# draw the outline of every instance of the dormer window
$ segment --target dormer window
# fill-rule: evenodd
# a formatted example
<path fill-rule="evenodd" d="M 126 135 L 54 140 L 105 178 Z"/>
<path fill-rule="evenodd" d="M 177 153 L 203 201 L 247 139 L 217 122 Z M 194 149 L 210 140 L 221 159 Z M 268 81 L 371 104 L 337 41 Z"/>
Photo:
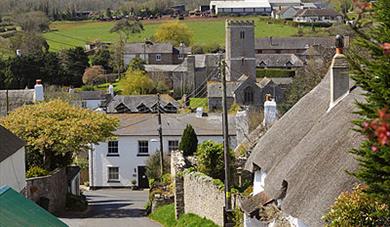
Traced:
<path fill-rule="evenodd" d="M 137 108 L 138 112 L 145 113 L 151 112 L 150 111 L 150 110 L 145 104 L 141 103 L 141 104 L 137 106 Z"/>
<path fill-rule="evenodd" d="M 129 113 L 131 112 L 129 108 L 125 105 L 122 103 L 118 104 L 115 108 L 115 109 L 117 112 L 118 113 Z"/>

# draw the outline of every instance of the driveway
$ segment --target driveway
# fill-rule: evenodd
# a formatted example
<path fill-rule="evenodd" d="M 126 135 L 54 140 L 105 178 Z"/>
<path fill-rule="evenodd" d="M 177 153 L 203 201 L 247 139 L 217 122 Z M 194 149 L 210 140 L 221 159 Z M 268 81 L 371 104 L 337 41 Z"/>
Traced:
<path fill-rule="evenodd" d="M 147 200 L 148 195 L 148 191 L 132 191 L 128 189 L 102 189 L 104 190 L 89 191 L 85 192 L 89 205 L 89 211 L 82 215 L 67 214 L 65 218 L 60 219 L 72 227 L 126 227 L 130 226 L 139 227 L 157 227 L 161 225 L 145 217 L 145 213 L 144 206 Z"/>

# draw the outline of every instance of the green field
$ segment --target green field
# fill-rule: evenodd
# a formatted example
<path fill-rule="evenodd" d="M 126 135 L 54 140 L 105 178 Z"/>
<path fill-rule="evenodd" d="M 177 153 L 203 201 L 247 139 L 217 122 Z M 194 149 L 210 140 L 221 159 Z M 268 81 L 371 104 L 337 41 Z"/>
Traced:
<path fill-rule="evenodd" d="M 98 40 L 103 41 L 115 41 L 119 38 L 118 34 L 108 32 L 115 22 L 80 21 L 82 22 L 55 22 L 51 24 L 51 27 L 54 31 L 46 33 L 44 35 L 53 51 L 56 50 L 78 46 L 84 46 L 85 42 Z M 225 37 L 225 18 L 211 18 L 209 19 L 187 19 L 183 21 L 193 32 L 193 43 L 197 45 L 204 45 L 217 43 L 223 45 Z M 260 20 L 260 17 L 246 17 L 244 18 L 235 18 L 238 19 L 251 19 L 255 20 L 256 28 L 256 37 L 270 37 L 268 36 L 280 37 L 293 36 L 297 34 L 298 28 L 286 25 L 278 24 L 269 24 L 264 20 Z M 129 38 L 129 42 L 142 41 L 146 38 L 151 38 L 160 24 L 168 22 L 171 20 L 162 20 L 160 21 L 145 21 L 144 26 L 145 30 L 139 34 L 135 34 Z"/>

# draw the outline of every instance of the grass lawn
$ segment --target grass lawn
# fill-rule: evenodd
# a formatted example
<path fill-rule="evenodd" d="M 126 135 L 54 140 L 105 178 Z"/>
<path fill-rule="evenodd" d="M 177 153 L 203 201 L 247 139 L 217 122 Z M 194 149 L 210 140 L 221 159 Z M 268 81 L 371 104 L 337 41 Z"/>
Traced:
<path fill-rule="evenodd" d="M 170 204 L 168 205 L 162 206 L 160 207 L 154 212 L 150 215 L 150 218 L 160 223 L 165 227 L 200 227 L 198 226 L 205 227 L 218 227 L 218 225 L 217 225 L 211 221 L 204 218 L 202 218 L 194 214 L 185 214 L 180 217 L 178 221 L 175 218 L 174 204 Z"/>
<path fill-rule="evenodd" d="M 119 36 L 115 33 L 110 33 L 109 31 L 115 22 L 82 21 L 80 22 L 53 22 L 50 26 L 53 31 L 45 33 L 44 36 L 53 50 L 57 50 L 74 46 L 84 46 L 85 42 L 98 40 L 103 41 L 116 41 Z M 193 33 L 193 43 L 197 45 L 204 45 L 217 43 L 223 45 L 225 38 L 225 19 L 229 18 L 210 18 L 208 19 L 187 19 L 182 22 L 187 24 Z M 282 37 L 293 36 L 297 34 L 298 28 L 287 25 L 277 24 L 269 24 L 265 21 L 260 19 L 260 17 L 241 17 L 236 19 L 242 19 L 246 20 L 253 19 L 256 25 L 256 37 L 267 37 L 271 36 L 278 37 Z M 155 21 L 144 21 L 144 26 L 145 30 L 141 33 L 132 35 L 129 39 L 129 42 L 142 41 L 146 38 L 151 38 L 160 24 L 168 22 L 173 20 L 159 20 Z"/>
<path fill-rule="evenodd" d="M 206 98 L 190 98 L 190 104 L 189 104 L 191 108 L 191 109 L 195 109 L 199 107 L 202 107 L 204 111 L 207 111 L 208 109 L 208 99 Z"/>

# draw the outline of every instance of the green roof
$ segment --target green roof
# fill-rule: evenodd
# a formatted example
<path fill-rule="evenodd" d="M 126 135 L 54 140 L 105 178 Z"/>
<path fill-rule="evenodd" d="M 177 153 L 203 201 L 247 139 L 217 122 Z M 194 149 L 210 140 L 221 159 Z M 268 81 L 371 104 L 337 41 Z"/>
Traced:
<path fill-rule="evenodd" d="M 62 226 L 68 226 L 56 217 L 32 201 L 27 199 L 17 192 L 8 186 L 2 186 L 0 189 L 0 220 L 1 226 L 14 227 L 18 226 L 29 227 L 44 227 L 48 226 L 53 227 Z"/>

